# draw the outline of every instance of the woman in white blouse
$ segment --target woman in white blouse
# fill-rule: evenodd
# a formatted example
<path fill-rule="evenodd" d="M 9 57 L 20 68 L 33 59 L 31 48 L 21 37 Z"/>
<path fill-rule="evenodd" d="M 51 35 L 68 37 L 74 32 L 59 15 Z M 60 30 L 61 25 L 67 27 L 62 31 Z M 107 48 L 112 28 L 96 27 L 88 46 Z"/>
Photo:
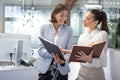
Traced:
<path fill-rule="evenodd" d="M 87 32 L 86 32 L 81 35 L 80 36 L 78 41 L 78 45 L 83 46 L 91 46 L 89 45 L 94 44 L 106 41 L 106 43 L 99 58 L 92 58 L 92 51 L 90 55 L 86 55 L 86 54 L 82 52 L 83 53 L 78 53 L 81 55 L 77 57 L 81 60 L 83 60 L 87 62 L 85 63 L 81 63 L 81 67 L 79 72 L 77 80 L 105 80 L 105 77 L 103 67 L 106 66 L 107 63 L 106 58 L 107 45 L 108 41 L 108 34 L 109 32 L 107 22 L 107 17 L 105 13 L 105 12 L 97 10 L 93 9 L 95 10 L 92 10 L 88 11 L 88 12 L 85 17 L 84 21 L 84 25 L 87 29 L 88 28 Z M 99 23 L 101 25 L 100 28 L 98 27 Z"/>
<path fill-rule="evenodd" d="M 106 43 L 99 58 L 92 58 L 92 52 L 94 51 L 91 51 L 90 55 L 87 55 L 83 52 L 79 52 L 77 53 L 81 56 L 76 56 L 76 59 L 82 60 L 87 62 L 85 63 L 81 63 L 80 62 L 81 66 L 78 76 L 77 80 L 105 80 L 105 77 L 103 67 L 105 67 L 107 63 L 107 59 L 106 55 L 108 40 L 108 34 L 109 32 L 107 22 L 107 17 L 105 13 L 105 12 L 93 9 L 93 10 L 88 11 L 88 12 L 85 17 L 84 22 L 85 29 L 86 28 L 88 28 L 86 32 L 80 35 L 78 42 L 78 45 L 83 46 L 90 46 L 98 43 L 105 42 L 106 42 Z M 62 49 L 61 47 L 61 51 L 64 52 L 71 52 L 71 50 Z M 98 25 L 101 25 L 99 29 Z"/>

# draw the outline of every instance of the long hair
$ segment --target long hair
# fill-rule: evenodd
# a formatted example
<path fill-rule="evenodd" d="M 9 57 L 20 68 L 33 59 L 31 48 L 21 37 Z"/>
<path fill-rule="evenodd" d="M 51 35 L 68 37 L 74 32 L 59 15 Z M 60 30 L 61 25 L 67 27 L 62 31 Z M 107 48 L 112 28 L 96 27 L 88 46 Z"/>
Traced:
<path fill-rule="evenodd" d="M 64 4 L 57 4 L 53 9 L 51 14 L 51 18 L 50 22 L 55 23 L 57 23 L 57 21 L 55 17 L 54 16 L 58 13 L 64 10 L 67 10 L 68 11 L 67 5 L 66 7 Z M 66 24 L 66 21 L 65 22 Z"/>
<path fill-rule="evenodd" d="M 107 16 L 105 12 L 104 11 L 100 11 L 98 10 L 94 9 L 89 11 L 93 14 L 94 14 L 94 19 L 97 20 L 98 20 L 98 24 L 102 23 L 101 24 L 100 29 L 103 30 L 105 30 L 108 34 L 109 32 L 107 21 Z"/>

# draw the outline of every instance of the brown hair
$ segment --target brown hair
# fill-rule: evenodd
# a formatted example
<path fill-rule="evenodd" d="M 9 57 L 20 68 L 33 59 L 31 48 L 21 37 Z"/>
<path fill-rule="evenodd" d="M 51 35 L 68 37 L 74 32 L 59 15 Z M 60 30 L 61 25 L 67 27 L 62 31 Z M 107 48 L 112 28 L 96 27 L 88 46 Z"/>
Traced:
<path fill-rule="evenodd" d="M 98 24 L 102 23 L 101 24 L 100 29 L 103 30 L 105 30 L 108 34 L 109 32 L 109 31 L 107 23 L 107 16 L 105 12 L 103 11 L 101 11 L 94 9 L 89 11 L 93 14 L 94 14 L 94 19 L 97 20 L 98 20 Z"/>
<path fill-rule="evenodd" d="M 53 16 L 60 12 L 64 10 L 67 10 L 68 11 L 67 5 L 66 7 L 64 4 L 57 4 L 53 9 L 52 11 L 51 18 L 50 22 L 55 23 L 57 22 L 56 18 Z M 66 24 L 66 21 L 65 22 Z"/>

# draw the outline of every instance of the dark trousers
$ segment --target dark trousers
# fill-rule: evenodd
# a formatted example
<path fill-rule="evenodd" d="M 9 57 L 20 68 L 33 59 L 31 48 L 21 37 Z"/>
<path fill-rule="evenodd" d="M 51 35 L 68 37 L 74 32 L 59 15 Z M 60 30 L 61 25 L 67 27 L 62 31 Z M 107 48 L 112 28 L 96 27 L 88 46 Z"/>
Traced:
<path fill-rule="evenodd" d="M 55 79 L 53 75 L 52 76 L 50 71 L 47 71 L 46 74 L 43 74 L 39 73 L 39 79 L 37 80 L 68 80 L 68 75 L 61 75 L 59 72 L 58 75 Z"/>
<path fill-rule="evenodd" d="M 68 80 L 68 75 L 61 75 L 60 72 L 56 80 Z"/>

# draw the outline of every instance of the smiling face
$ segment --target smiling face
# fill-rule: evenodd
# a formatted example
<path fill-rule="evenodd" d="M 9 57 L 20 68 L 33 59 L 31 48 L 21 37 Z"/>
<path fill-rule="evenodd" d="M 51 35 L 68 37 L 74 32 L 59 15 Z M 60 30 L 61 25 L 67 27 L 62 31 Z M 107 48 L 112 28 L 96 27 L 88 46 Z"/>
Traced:
<path fill-rule="evenodd" d="M 92 29 L 96 27 L 98 23 L 98 21 L 94 19 L 94 14 L 93 14 L 89 11 L 86 15 L 84 21 L 84 26 L 89 28 L 93 28 Z"/>
<path fill-rule="evenodd" d="M 60 26 L 66 23 L 67 18 L 68 14 L 68 9 L 66 5 L 62 4 L 58 4 L 53 8 L 52 12 L 51 17 L 50 23 L 51 22 L 56 25 Z"/>
<path fill-rule="evenodd" d="M 67 19 L 68 14 L 67 10 L 63 10 L 58 13 L 54 15 L 54 16 L 56 20 L 58 25 L 63 25 Z"/>

